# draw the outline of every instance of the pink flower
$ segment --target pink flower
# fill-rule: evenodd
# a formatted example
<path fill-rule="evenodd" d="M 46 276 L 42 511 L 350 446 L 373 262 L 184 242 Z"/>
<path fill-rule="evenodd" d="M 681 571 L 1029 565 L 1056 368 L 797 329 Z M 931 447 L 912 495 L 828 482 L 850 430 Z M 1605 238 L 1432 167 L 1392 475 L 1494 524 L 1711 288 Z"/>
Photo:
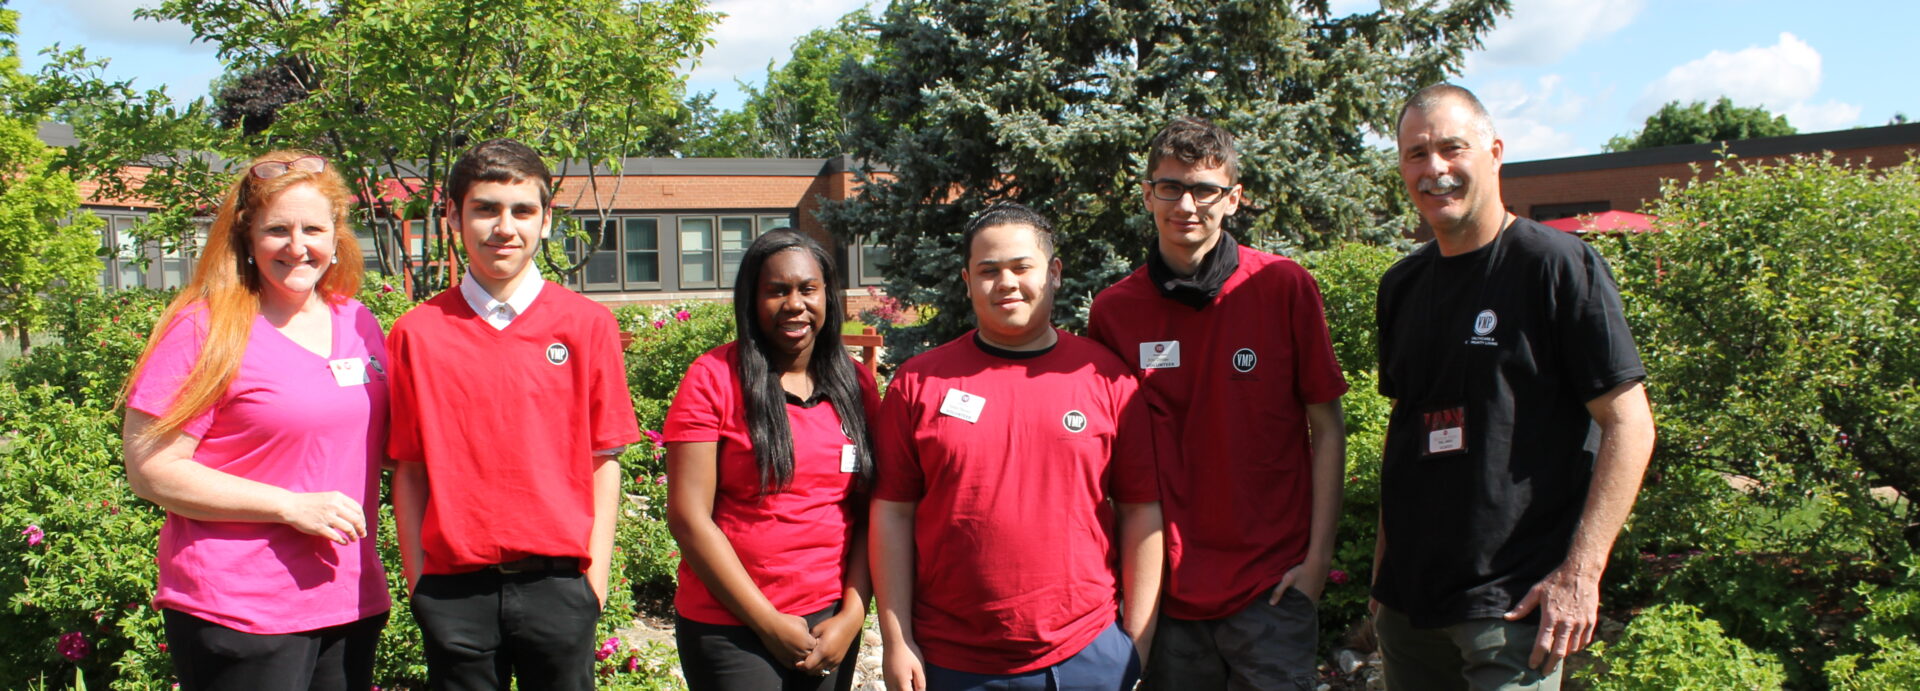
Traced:
<path fill-rule="evenodd" d="M 657 319 L 651 323 L 654 329 L 661 329 L 666 326 L 666 322 L 662 319 Z"/>
<path fill-rule="evenodd" d="M 399 291 L 390 284 L 381 283 L 379 290 L 380 294 L 390 294 Z"/>
<path fill-rule="evenodd" d="M 666 485 L 668 481 L 667 476 L 663 474 L 657 477 L 654 484 L 661 485 Z"/>
<path fill-rule="evenodd" d="M 664 447 L 664 436 L 659 432 L 652 430 L 643 430 L 643 435 L 653 444 L 655 448 L 660 448 Z"/>
<path fill-rule="evenodd" d="M 625 671 L 629 673 L 637 672 L 640 665 L 639 660 L 637 655 L 630 655 L 627 659 L 625 665 Z"/>
<path fill-rule="evenodd" d="M 40 545 L 44 537 L 44 533 L 41 528 L 36 525 L 30 525 L 21 531 L 21 534 L 25 536 L 29 546 L 36 546 Z"/>
<path fill-rule="evenodd" d="M 618 649 L 620 640 L 616 637 L 609 637 L 600 647 L 596 652 L 596 660 L 603 661 L 612 656 Z"/>
<path fill-rule="evenodd" d="M 61 655 L 71 661 L 77 661 L 86 657 L 92 652 L 92 646 L 81 632 L 76 631 L 63 634 L 58 640 L 58 649 Z"/>
<path fill-rule="evenodd" d="M 690 320 L 691 316 L 687 310 L 682 309 L 675 312 L 674 315 L 675 320 L 683 322 Z"/>
<path fill-rule="evenodd" d="M 1349 580 L 1349 575 L 1345 571 L 1338 569 L 1330 569 L 1328 573 L 1328 580 L 1332 583 L 1338 585 L 1346 584 Z"/>

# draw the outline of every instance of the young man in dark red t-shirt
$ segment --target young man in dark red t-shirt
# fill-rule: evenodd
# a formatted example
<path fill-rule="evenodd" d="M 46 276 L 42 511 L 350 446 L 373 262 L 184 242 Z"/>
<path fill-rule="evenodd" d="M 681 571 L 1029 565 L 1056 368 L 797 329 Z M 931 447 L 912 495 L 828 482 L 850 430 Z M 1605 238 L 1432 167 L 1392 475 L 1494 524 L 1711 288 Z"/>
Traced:
<path fill-rule="evenodd" d="M 870 544 L 887 685 L 894 689 L 946 691 L 977 688 L 1082 691 L 1130 690 L 1138 674 L 1140 653 L 1151 639 L 1162 565 L 1161 523 L 1148 410 L 1126 365 L 1097 343 L 1053 329 L 1049 319 L 1062 265 L 1053 255 L 1050 226 L 1041 216 L 1019 205 L 998 205 L 976 217 L 963 236 L 969 262 L 962 271 L 980 328 L 904 363 L 892 380 L 875 428 L 877 472 Z"/>
<path fill-rule="evenodd" d="M 1347 387 L 1333 354 L 1319 290 L 1311 276 L 1291 260 L 1238 245 L 1224 227 L 1242 199 L 1232 134 L 1204 120 L 1179 117 L 1152 139 L 1142 196 L 1158 230 L 1145 265 L 1099 294 L 1092 307 L 1088 335 L 1110 347 L 1138 373 L 1142 388 L 1168 415 L 1156 420 L 1165 451 L 1158 460 L 1170 566 L 1159 627 L 1147 667 L 1147 687 L 1154 689 L 1286 688 L 1314 683 L 1318 604 L 1331 563 L 1344 463 L 1344 428 L 1339 402 Z"/>
<path fill-rule="evenodd" d="M 640 437 L 625 380 L 616 322 L 609 309 L 542 279 L 531 258 L 552 224 L 550 171 L 534 151 L 512 140 L 491 140 L 472 148 L 455 163 L 448 181 L 448 219 L 465 241 L 469 270 L 463 282 L 423 303 L 398 320 L 389 336 L 393 423 L 387 451 L 396 462 L 393 491 L 398 539 L 413 612 L 422 630 L 432 688 L 506 689 L 516 676 L 521 688 L 592 689 L 596 622 L 607 593 L 619 483 L 618 452 Z"/>

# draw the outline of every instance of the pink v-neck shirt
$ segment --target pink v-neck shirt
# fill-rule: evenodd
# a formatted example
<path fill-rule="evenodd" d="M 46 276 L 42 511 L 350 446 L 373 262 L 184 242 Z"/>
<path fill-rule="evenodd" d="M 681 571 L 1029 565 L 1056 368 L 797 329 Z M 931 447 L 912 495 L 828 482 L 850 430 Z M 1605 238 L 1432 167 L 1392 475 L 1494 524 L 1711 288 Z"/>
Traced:
<path fill-rule="evenodd" d="M 356 621 L 391 608 L 385 576 L 376 548 L 378 485 L 388 425 L 387 355 L 378 321 L 362 304 L 352 300 L 331 307 L 332 331 L 330 353 L 324 357 L 292 341 L 261 317 L 255 320 L 238 373 L 214 407 L 186 423 L 182 432 L 199 440 L 192 459 L 222 472 L 296 492 L 339 491 L 364 507 L 369 536 L 342 546 L 278 523 L 195 520 L 168 512 L 158 547 L 159 579 L 153 606 L 182 612 L 247 633 L 270 634 L 302 632 Z M 165 413 L 200 354 L 207 329 L 206 307 L 197 305 L 183 311 L 167 329 L 130 387 L 128 407 L 157 417 Z"/>

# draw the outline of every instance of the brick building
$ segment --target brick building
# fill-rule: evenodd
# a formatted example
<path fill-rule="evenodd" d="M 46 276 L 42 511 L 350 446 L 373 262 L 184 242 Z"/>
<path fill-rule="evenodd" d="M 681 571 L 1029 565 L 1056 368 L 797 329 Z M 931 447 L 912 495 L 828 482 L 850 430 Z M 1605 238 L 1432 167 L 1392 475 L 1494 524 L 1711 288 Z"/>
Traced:
<path fill-rule="evenodd" d="M 557 212 L 573 216 L 600 240 L 586 266 L 563 282 L 569 287 L 608 304 L 659 303 L 730 297 L 738 261 L 753 238 L 777 228 L 794 227 L 820 241 L 839 257 L 852 312 L 869 302 L 867 287 L 880 284 L 879 265 L 886 260 L 886 248 L 858 241 L 835 243 L 814 215 L 823 203 L 857 193 L 849 157 L 823 159 L 701 159 L 633 158 L 623 161 L 624 176 L 603 168 L 590 175 L 579 164 L 558 168 Z M 157 209 L 147 200 L 101 198 L 95 185 L 82 181 L 83 206 L 104 220 L 102 243 L 108 250 L 100 284 L 109 289 L 137 287 L 168 288 L 183 285 L 194 258 L 136 242 L 127 231 Z M 447 256 L 431 247 L 423 220 L 404 221 L 407 252 L 417 266 L 447 263 Z M 39 128 L 42 139 L 55 147 L 75 144 L 70 128 L 49 122 Z M 372 232 L 356 229 L 370 267 L 377 253 Z M 569 238 L 561 249 L 578 259 L 584 248 Z M 388 256 L 399 256 L 398 248 L 388 247 Z M 137 168 L 130 171 L 136 178 L 145 171 Z"/>
<path fill-rule="evenodd" d="M 1698 166 L 1702 177 L 1712 177 L 1715 152 L 1723 143 L 1666 147 L 1554 159 L 1512 163 L 1502 166 L 1501 185 L 1505 204 L 1511 213 L 1541 221 L 1612 210 L 1637 212 L 1658 197 L 1662 179 L 1693 179 L 1692 166 Z M 1723 145 L 1739 159 L 1751 162 L 1771 162 L 1798 154 L 1832 153 L 1836 160 L 1878 168 L 1902 164 L 1920 148 L 1920 124 L 1906 124 L 1727 142 Z"/>

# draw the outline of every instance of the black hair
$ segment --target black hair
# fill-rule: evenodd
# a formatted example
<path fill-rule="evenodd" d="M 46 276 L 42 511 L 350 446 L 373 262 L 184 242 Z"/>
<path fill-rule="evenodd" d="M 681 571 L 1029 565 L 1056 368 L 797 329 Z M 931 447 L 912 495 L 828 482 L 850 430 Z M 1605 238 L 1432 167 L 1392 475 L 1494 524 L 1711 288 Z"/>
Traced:
<path fill-rule="evenodd" d="M 450 169 L 446 184 L 447 190 L 446 203 L 453 209 L 461 208 L 468 192 L 476 182 L 516 183 L 530 180 L 538 183 L 542 207 L 548 206 L 552 195 L 552 175 L 547 165 L 533 149 L 515 139 L 497 138 L 480 143 L 463 153 Z"/>
<path fill-rule="evenodd" d="M 1017 225 L 1030 226 L 1035 230 L 1039 244 L 1050 260 L 1055 254 L 1053 226 L 1043 215 L 1024 205 L 1012 202 L 1001 202 L 990 206 L 973 217 L 966 225 L 962 235 L 964 266 L 971 267 L 972 259 L 972 243 L 979 233 L 988 228 L 1006 225 Z"/>
<path fill-rule="evenodd" d="M 794 445 L 780 373 L 772 369 L 769 343 L 759 324 L 757 295 L 763 266 L 773 255 L 787 251 L 805 251 L 818 263 L 826 292 L 824 323 L 816 334 L 807 371 L 817 392 L 822 390 L 841 420 L 843 430 L 856 447 L 858 485 L 864 487 L 872 481 L 874 465 L 859 374 L 852 359 L 846 354 L 841 337 L 845 306 L 832 256 L 813 238 L 790 229 L 776 229 L 754 240 L 745 251 L 736 276 L 733 299 L 737 336 L 736 357 L 749 437 L 759 469 L 762 495 L 784 490 L 793 479 Z"/>
<path fill-rule="evenodd" d="M 1167 158 L 1175 158 L 1190 166 L 1210 167 L 1223 167 L 1230 183 L 1238 183 L 1238 155 L 1234 136 L 1223 128 L 1205 119 L 1181 115 L 1171 121 L 1150 140 L 1146 176 L 1151 176 L 1161 161 Z"/>

